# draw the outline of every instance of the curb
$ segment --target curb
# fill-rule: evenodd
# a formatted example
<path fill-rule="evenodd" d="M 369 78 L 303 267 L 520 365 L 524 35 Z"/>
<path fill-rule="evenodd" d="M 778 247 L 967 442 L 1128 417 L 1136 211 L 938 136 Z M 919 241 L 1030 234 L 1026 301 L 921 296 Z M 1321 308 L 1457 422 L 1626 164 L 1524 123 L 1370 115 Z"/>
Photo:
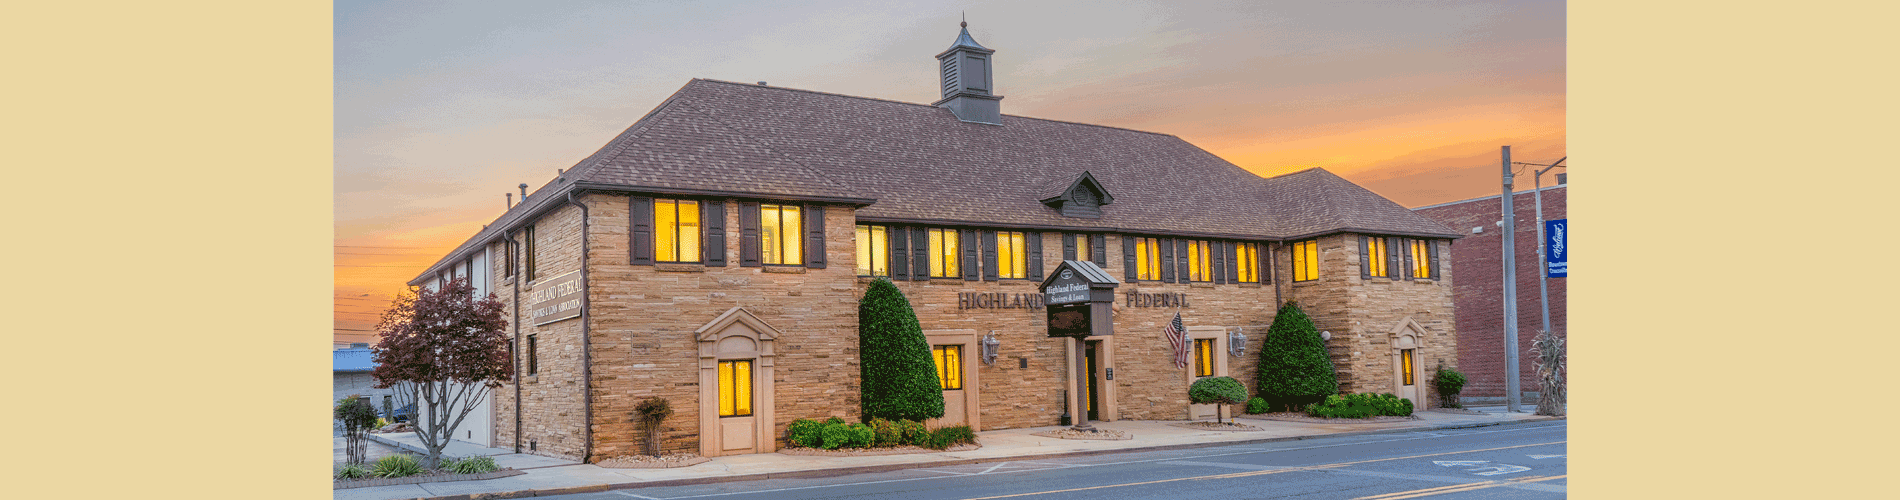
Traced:
<path fill-rule="evenodd" d="M 910 469 L 996 462 L 1033 456 L 1039 458 L 1065 458 L 1136 452 L 1161 451 L 1222 446 L 1294 441 L 1345 436 L 1391 434 L 1424 431 L 1463 429 L 1567 420 L 1567 417 L 1535 417 L 1511 421 L 1450 424 L 1426 427 L 1361 431 L 1230 441 L 1193 443 L 1107 450 L 1095 450 L 1013 457 L 995 457 L 923 463 L 879 465 L 697 478 L 606 484 L 559 488 L 464 494 L 430 497 L 420 497 L 412 500 L 494 500 L 602 492 L 609 490 L 677 486 L 777 479 L 834 477 L 844 475 L 885 472 Z"/>

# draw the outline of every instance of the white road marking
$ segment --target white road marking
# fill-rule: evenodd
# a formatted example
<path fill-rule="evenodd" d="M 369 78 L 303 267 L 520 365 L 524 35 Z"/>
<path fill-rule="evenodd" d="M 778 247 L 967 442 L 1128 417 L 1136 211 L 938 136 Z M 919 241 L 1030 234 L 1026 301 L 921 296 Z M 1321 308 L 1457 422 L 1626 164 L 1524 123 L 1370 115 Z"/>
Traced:
<path fill-rule="evenodd" d="M 611 493 L 613 493 L 627 496 L 647 500 L 661 500 L 656 498 L 643 496 L 635 494 L 617 490 L 612 490 Z"/>
<path fill-rule="evenodd" d="M 1120 465 L 1169 461 L 1184 458 L 1207 458 L 1338 447 L 1390 442 L 1408 441 L 1433 438 L 1429 436 L 1419 436 L 1380 440 L 1350 442 L 1337 444 L 1287 448 L 1257 448 L 1234 452 L 1193 456 L 1189 457 L 1159 458 L 1119 462 L 1084 464 L 1072 464 L 1072 467 L 1086 467 Z M 959 474 L 959 476 L 944 476 L 909 478 L 783 488 L 682 496 L 656 500 L 675 500 L 680 499 L 753 494 L 890 483 L 953 478 L 968 474 Z M 1559 425 L 1527 427 L 1486 431 L 1465 432 L 1460 435 L 1541 430 L 1567 426 L 1567 422 Z M 1027 470 L 1001 471 L 992 474 L 1000 474 L 1041 471 L 1050 469 L 1025 469 Z"/>
<path fill-rule="evenodd" d="M 1476 475 L 1485 476 L 1490 476 L 1515 473 L 1531 470 L 1531 468 L 1527 467 L 1508 464 L 1496 464 L 1498 465 L 1488 466 L 1469 470 Z M 1490 470 L 1490 472 L 1475 472 L 1481 470 Z"/>
<path fill-rule="evenodd" d="M 1471 466 L 1475 466 L 1487 463 L 1490 463 L 1487 461 L 1434 461 L 1433 463 L 1440 466 L 1450 467 Z"/>
<path fill-rule="evenodd" d="M 1558 458 L 1565 458 L 1567 455 L 1526 455 L 1529 457 L 1535 459 Z"/>

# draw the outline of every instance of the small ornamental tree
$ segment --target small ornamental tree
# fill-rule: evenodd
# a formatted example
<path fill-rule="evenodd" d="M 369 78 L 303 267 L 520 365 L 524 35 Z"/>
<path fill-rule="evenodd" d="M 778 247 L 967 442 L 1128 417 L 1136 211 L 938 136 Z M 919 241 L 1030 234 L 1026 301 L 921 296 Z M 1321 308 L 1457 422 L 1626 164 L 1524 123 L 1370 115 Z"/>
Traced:
<path fill-rule="evenodd" d="M 359 395 L 351 395 L 338 401 L 333 410 L 333 416 L 341 425 L 346 441 L 346 464 L 363 464 L 366 460 L 366 439 L 365 432 L 377 422 L 375 407 L 367 399 Z"/>
<path fill-rule="evenodd" d="M 1293 411 L 1304 405 L 1318 402 L 1338 392 L 1335 370 L 1324 343 L 1311 320 L 1294 301 L 1288 301 L 1277 313 L 1266 337 L 1262 343 L 1258 368 L 1258 394 L 1275 408 Z"/>
<path fill-rule="evenodd" d="M 870 284 L 861 300 L 859 314 L 859 344 L 862 418 L 866 421 L 876 418 L 921 421 L 944 416 L 944 405 L 941 383 L 938 379 L 930 348 L 911 306 L 895 285 L 887 279 L 879 279 Z"/>
<path fill-rule="evenodd" d="M 376 363 L 373 373 L 379 388 L 390 388 L 403 405 L 416 404 L 415 432 L 427 451 L 424 467 L 435 468 L 453 432 L 488 395 L 491 389 L 510 379 L 511 362 L 501 305 L 492 294 L 483 298 L 474 298 L 474 290 L 466 278 L 457 278 L 433 290 L 425 288 L 399 296 L 383 315 L 378 327 L 381 339 L 371 350 Z"/>
<path fill-rule="evenodd" d="M 1190 401 L 1195 404 L 1217 404 L 1217 423 L 1223 422 L 1221 412 L 1227 404 L 1243 404 L 1248 402 L 1248 397 L 1244 385 L 1231 377 L 1222 376 L 1202 378 L 1192 383 L 1189 389 Z"/>

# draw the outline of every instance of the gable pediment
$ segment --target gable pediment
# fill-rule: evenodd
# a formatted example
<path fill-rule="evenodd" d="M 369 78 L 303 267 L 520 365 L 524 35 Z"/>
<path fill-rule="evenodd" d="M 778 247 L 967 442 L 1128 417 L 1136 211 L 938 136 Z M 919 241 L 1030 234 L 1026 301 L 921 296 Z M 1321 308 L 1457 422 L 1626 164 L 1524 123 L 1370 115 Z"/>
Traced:
<path fill-rule="evenodd" d="M 1059 214 L 1069 217 L 1100 218 L 1102 214 L 1100 207 L 1113 202 L 1113 196 L 1087 170 L 1063 185 L 1062 189 L 1054 196 L 1039 201 L 1057 210 Z"/>

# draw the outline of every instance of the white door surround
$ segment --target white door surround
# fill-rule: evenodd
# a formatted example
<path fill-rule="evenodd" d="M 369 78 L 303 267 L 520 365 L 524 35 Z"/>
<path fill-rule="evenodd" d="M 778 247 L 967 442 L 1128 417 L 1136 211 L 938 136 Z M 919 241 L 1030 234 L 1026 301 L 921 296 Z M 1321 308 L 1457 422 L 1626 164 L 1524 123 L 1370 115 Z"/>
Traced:
<path fill-rule="evenodd" d="M 775 342 L 778 331 L 741 307 L 734 307 L 696 330 L 699 364 L 700 455 L 705 457 L 757 453 L 775 452 L 774 386 Z M 748 361 L 752 361 L 752 415 L 740 417 L 720 417 L 718 397 L 718 365 L 720 361 Z"/>
<path fill-rule="evenodd" d="M 961 346 L 962 390 L 943 390 L 945 414 L 943 418 L 925 422 L 928 427 L 935 428 L 943 426 L 968 425 L 974 431 L 980 431 L 980 386 L 978 365 L 980 356 L 975 329 L 953 329 L 949 330 L 926 330 L 927 343 L 933 348 L 940 346 Z"/>
<path fill-rule="evenodd" d="M 1212 352 L 1213 377 L 1229 376 L 1227 360 L 1229 351 L 1227 335 L 1229 327 L 1211 326 L 1188 326 L 1185 341 L 1190 350 L 1189 365 L 1183 370 L 1186 383 L 1183 391 L 1195 381 L 1203 377 L 1195 376 L 1194 351 L 1194 341 L 1210 339 L 1214 341 Z M 1219 418 L 1231 418 L 1231 405 L 1224 406 L 1213 404 L 1194 404 L 1190 403 L 1188 407 L 1188 416 L 1190 420 L 1216 417 L 1216 410 L 1221 411 Z"/>
<path fill-rule="evenodd" d="M 1409 316 L 1400 321 L 1390 332 L 1392 379 L 1392 393 L 1402 398 L 1412 400 L 1415 409 L 1421 410 L 1426 408 L 1426 396 L 1429 391 L 1425 387 L 1427 377 L 1423 369 L 1423 354 L 1421 350 L 1426 345 L 1427 330 Z M 1409 350 L 1411 352 L 1410 367 L 1414 376 L 1413 384 L 1405 384 L 1404 375 L 1406 366 L 1404 353 Z"/>

